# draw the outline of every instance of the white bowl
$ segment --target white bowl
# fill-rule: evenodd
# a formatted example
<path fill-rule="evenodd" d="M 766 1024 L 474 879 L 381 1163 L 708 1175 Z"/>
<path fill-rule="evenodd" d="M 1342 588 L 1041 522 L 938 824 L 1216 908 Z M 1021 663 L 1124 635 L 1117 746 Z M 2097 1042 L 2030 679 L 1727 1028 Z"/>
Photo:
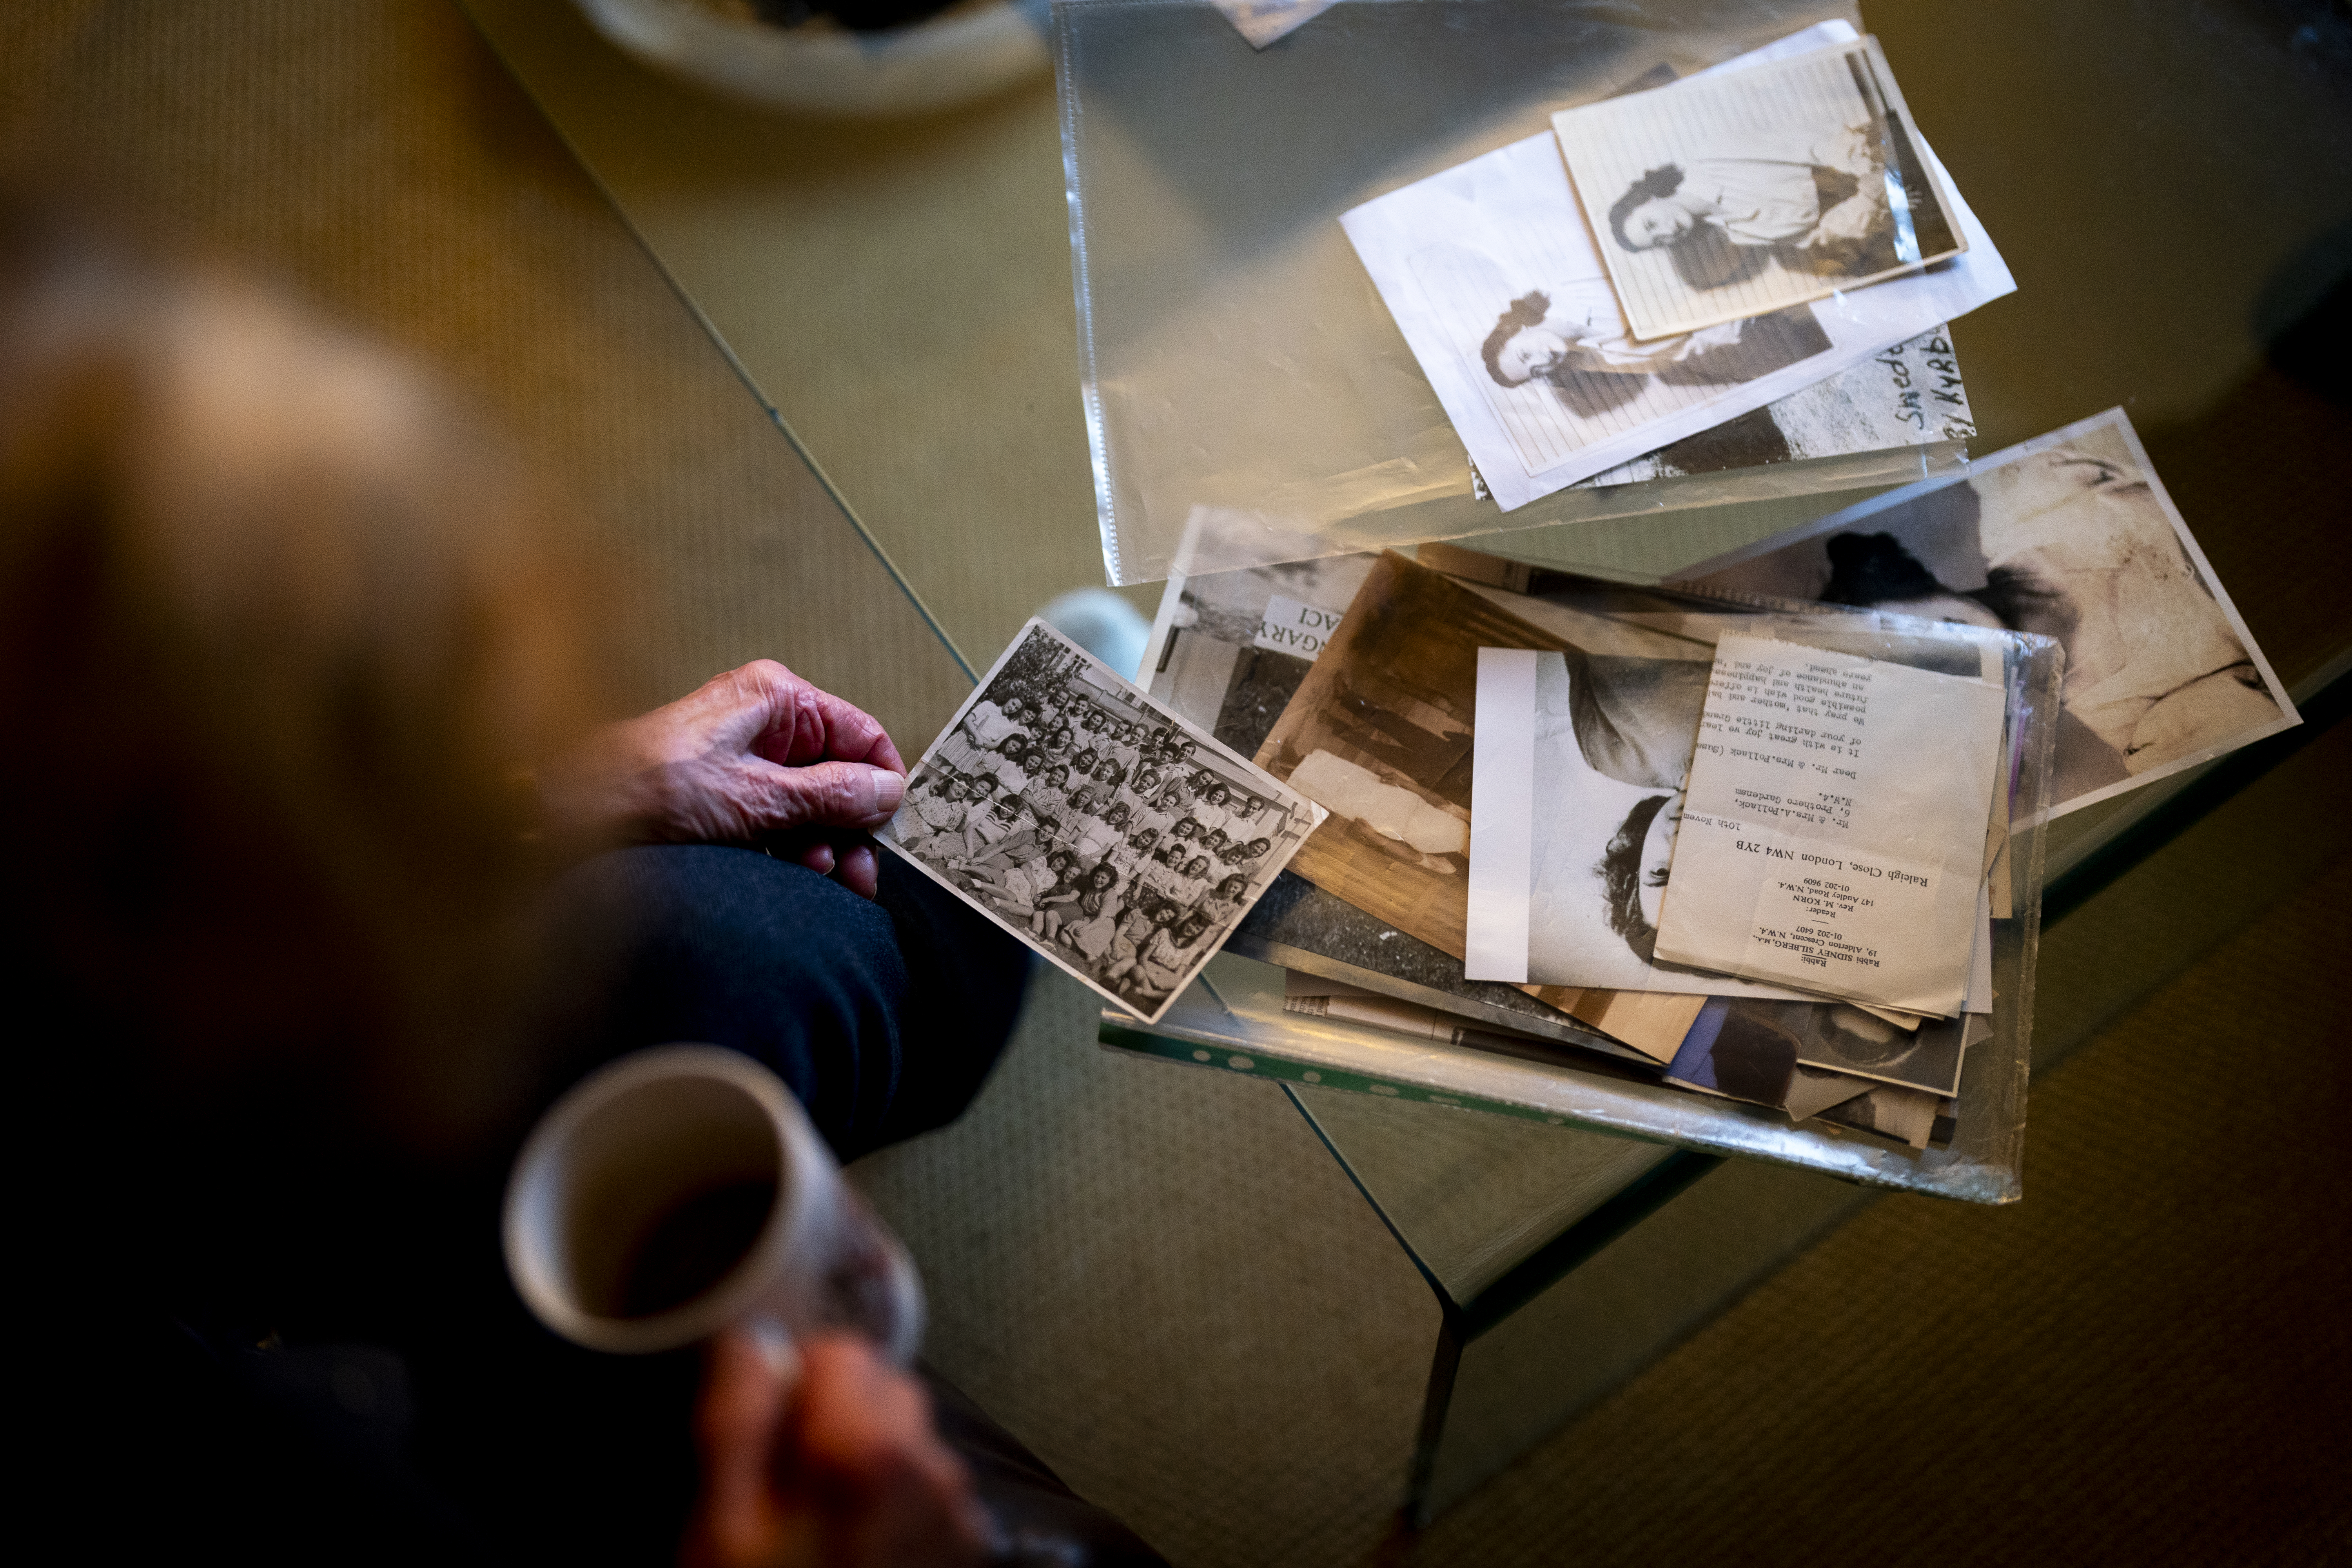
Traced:
<path fill-rule="evenodd" d="M 671 76 L 751 105 L 830 118 L 886 118 L 954 108 L 1003 91 L 1048 70 L 1051 61 L 1045 29 L 1045 5 L 1038 0 L 1024 7 L 1002 0 L 954 10 L 903 27 L 862 34 L 830 26 L 782 27 L 731 18 L 688 0 L 577 0 L 591 22 L 609 41 Z"/>

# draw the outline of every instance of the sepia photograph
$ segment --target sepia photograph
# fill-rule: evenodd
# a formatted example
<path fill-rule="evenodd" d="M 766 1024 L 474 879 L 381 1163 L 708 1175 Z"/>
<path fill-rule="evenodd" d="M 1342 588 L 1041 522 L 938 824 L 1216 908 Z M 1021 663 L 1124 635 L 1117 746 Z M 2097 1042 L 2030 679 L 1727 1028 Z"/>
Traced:
<path fill-rule="evenodd" d="M 1563 641 L 1494 605 L 1469 587 L 1392 552 L 1378 557 L 1331 645 L 1318 657 L 1256 755 L 1259 765 L 1331 812 L 1292 863 L 1297 874 L 1385 921 L 1458 958 L 1465 952 L 1474 721 L 1480 647 L 1561 648 Z"/>
<path fill-rule="evenodd" d="M 2147 459 L 2125 414 L 2116 408 L 1977 461 L 1968 475 L 1905 487 L 1761 543 L 1690 568 L 1681 579 L 1706 589 L 1830 603 L 2048 635 L 2067 652 L 2052 788 L 2052 816 L 2072 811 L 2246 744 L 2299 721 L 2292 704 Z"/>
<path fill-rule="evenodd" d="M 1802 300 L 1731 312 L 1702 331 L 1645 335 L 1628 321 L 1598 232 L 1577 202 L 1556 135 L 1536 134 L 1391 191 L 1341 215 L 1341 225 L 1469 457 L 1482 489 L 1507 512 L 1575 483 L 1615 483 L 1964 437 L 1967 416 L 1948 343 L 1931 354 L 1944 364 L 1869 363 L 2015 287 L 2000 256 L 1962 205 L 1954 212 L 1969 246 L 1947 266 L 1886 282 L 1818 310 Z M 1735 79 L 1857 36 L 1843 23 L 1820 25 L 1690 78 L 1690 83 Z M 1857 370 L 1863 374 L 1833 391 L 1814 391 Z"/>
<path fill-rule="evenodd" d="M 1151 699 L 1043 622 L 1031 620 L 911 773 L 899 811 L 877 837 L 917 868 L 1094 990 L 1150 1022 L 1162 1013 L 1270 885 L 1324 815 L 1319 808 Z"/>
<path fill-rule="evenodd" d="M 1704 77 L 1559 112 L 1553 121 L 1567 167 L 1636 340 L 1644 342 L 1781 310 L 1921 268 L 1968 248 L 1947 190 L 1931 170 L 1875 39 L 1867 38 L 1759 65 L 1736 77 Z"/>

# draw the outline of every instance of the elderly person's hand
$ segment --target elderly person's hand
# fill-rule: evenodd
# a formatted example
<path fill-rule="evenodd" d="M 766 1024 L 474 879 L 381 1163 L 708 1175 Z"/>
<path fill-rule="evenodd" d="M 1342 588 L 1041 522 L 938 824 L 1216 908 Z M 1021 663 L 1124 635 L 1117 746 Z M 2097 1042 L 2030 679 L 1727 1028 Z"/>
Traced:
<path fill-rule="evenodd" d="M 782 854 L 870 898 L 877 889 L 877 851 L 866 834 L 889 820 L 904 795 L 906 764 L 879 723 L 859 709 L 814 687 L 773 660 L 759 660 L 719 676 L 683 699 L 633 720 L 603 728 L 581 747 L 541 770 L 537 784 L 548 831 L 559 842 L 777 842 Z"/>
<path fill-rule="evenodd" d="M 713 1340 L 696 1418 L 703 1481 L 680 1557 L 687 1568 L 945 1568 L 979 1562 L 992 1532 L 962 1463 L 937 1436 L 922 1387 L 854 1335 L 822 1335 L 801 1344 L 798 1383 L 772 1366 L 751 1334 L 732 1331 Z"/>

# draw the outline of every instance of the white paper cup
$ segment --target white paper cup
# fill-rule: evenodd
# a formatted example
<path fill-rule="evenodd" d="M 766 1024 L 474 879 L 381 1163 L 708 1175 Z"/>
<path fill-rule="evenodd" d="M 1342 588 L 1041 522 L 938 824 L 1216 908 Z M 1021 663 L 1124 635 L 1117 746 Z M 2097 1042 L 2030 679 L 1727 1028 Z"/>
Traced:
<path fill-rule="evenodd" d="M 734 1324 L 795 1337 L 833 1329 L 861 1332 L 904 1365 L 920 1342 L 924 1300 L 911 1258 L 852 1189 L 782 1080 L 751 1058 L 710 1046 L 676 1045 L 642 1051 L 610 1064 L 576 1085 L 540 1121 L 515 1163 L 504 1205 L 504 1252 L 521 1298 L 551 1330 L 587 1348 L 634 1354 L 677 1349 Z M 760 1218 L 760 1192 L 772 1184 L 774 1197 Z"/>

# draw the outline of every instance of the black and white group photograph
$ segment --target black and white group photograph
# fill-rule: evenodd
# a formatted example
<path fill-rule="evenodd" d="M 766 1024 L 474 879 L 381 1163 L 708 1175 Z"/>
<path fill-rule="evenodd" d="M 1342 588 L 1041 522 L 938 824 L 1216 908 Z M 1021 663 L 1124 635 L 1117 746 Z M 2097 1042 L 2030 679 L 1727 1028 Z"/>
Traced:
<path fill-rule="evenodd" d="M 1562 111 L 1553 119 L 1573 182 L 1639 341 L 1685 331 L 1832 294 L 1923 267 L 1966 248 L 1874 41 L 1866 39 L 1762 65 L 1736 78 L 1707 78 Z"/>
<path fill-rule="evenodd" d="M 1031 621 L 912 772 L 898 814 L 879 837 L 913 864 L 1059 966 L 1137 1016 L 1154 1019 L 1216 950 L 1318 822 L 1323 810 L 1149 697 L 1042 621 Z"/>

